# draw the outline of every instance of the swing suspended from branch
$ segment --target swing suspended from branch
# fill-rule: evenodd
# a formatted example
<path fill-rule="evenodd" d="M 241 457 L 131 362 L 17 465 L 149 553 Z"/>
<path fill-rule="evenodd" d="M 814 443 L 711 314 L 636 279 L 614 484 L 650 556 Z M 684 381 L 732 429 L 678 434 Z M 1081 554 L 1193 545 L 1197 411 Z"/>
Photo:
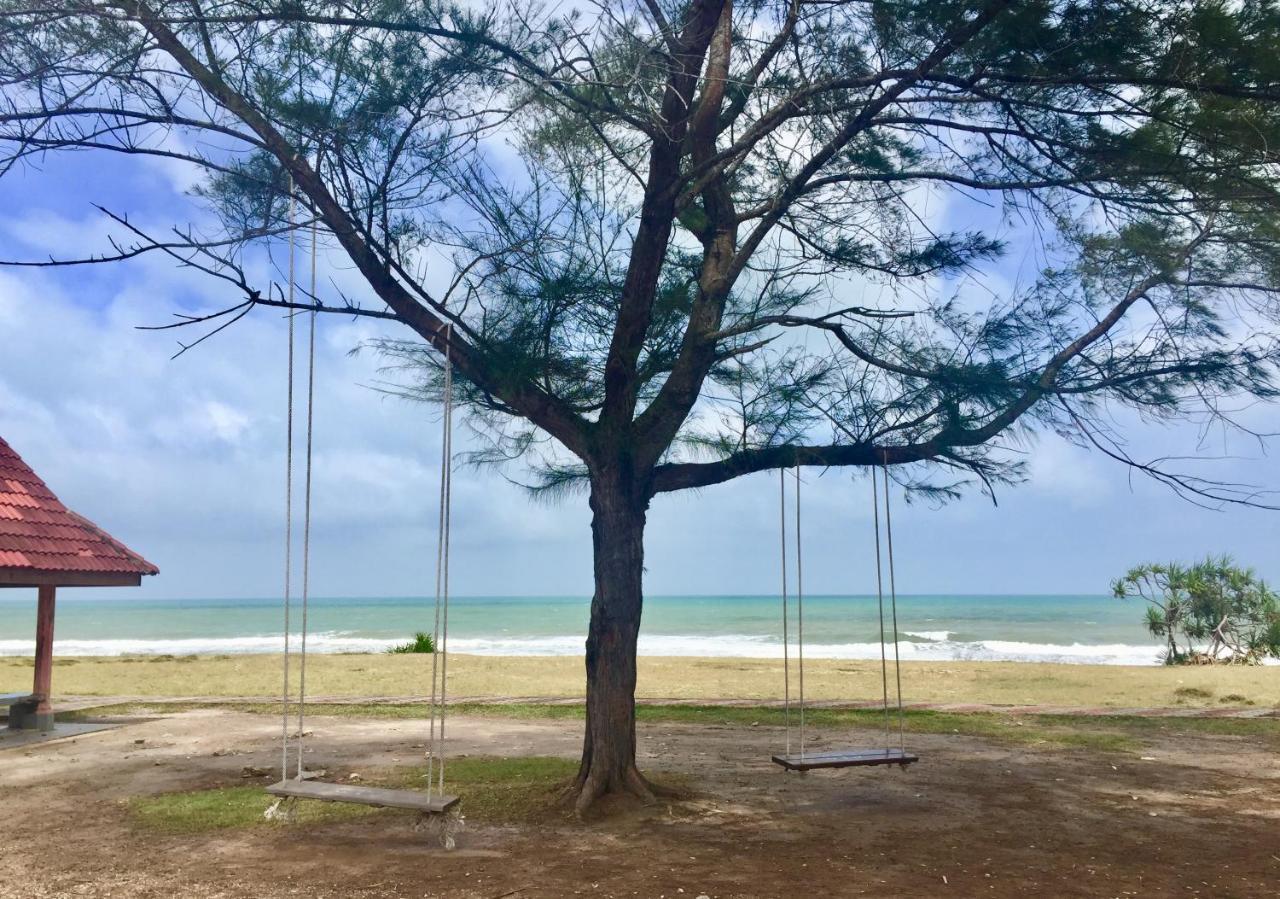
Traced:
<path fill-rule="evenodd" d="M 917 761 L 919 756 L 905 751 L 904 720 L 896 606 L 896 587 L 887 467 L 882 467 L 885 523 L 896 694 L 898 745 L 893 747 L 885 625 L 885 610 L 882 565 L 879 488 L 874 472 L 871 477 L 875 531 L 875 549 L 882 671 L 882 702 L 884 713 L 884 744 L 882 748 L 837 750 L 808 752 L 806 746 L 804 671 L 803 576 L 801 517 L 801 485 L 799 466 L 794 469 L 795 487 L 795 506 L 796 608 L 798 680 L 798 751 L 793 753 L 788 579 L 787 574 L 786 491 L 786 470 L 780 470 L 780 517 L 784 667 L 784 717 L 786 741 L 784 754 L 772 756 L 772 761 L 787 770 L 803 772 L 814 769 L 893 765 L 906 766 Z"/>
<path fill-rule="evenodd" d="M 451 849 L 459 822 L 454 820 L 459 797 L 445 794 L 445 729 L 449 584 L 449 543 L 451 503 L 453 382 L 451 365 L 447 351 L 444 359 L 442 444 L 439 521 L 436 561 L 435 601 L 429 713 L 429 742 L 426 791 L 375 788 L 358 785 L 321 782 L 304 767 L 304 719 L 306 704 L 306 671 L 310 582 L 309 576 L 312 494 L 316 311 L 311 311 L 309 326 L 305 439 L 300 643 L 296 732 L 292 741 L 296 750 L 296 764 L 290 777 L 290 618 L 292 601 L 294 393 L 295 345 L 293 312 L 289 313 L 287 386 L 285 560 L 283 618 L 284 630 L 281 779 L 265 789 L 277 799 L 265 815 L 270 819 L 289 819 L 295 799 L 311 799 L 415 810 L 428 820 L 435 816 L 449 815 L 442 830 L 443 844 Z M 295 238 L 290 228 L 288 297 L 291 304 L 295 299 Z M 311 226 L 311 297 L 316 297 L 316 225 Z M 290 197 L 289 222 L 294 222 L 294 200 Z"/>

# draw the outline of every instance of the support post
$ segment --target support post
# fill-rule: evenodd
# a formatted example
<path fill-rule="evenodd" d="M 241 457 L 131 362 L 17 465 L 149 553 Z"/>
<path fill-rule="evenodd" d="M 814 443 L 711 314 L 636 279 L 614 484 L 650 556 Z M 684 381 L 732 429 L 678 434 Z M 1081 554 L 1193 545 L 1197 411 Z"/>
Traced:
<path fill-rule="evenodd" d="M 23 729 L 52 730 L 54 722 L 54 715 L 50 703 L 53 653 L 56 589 L 53 585 L 43 585 L 38 588 L 38 601 L 32 701 L 24 707 L 11 709 L 11 716 L 17 714 L 20 718 L 12 723 Z"/>

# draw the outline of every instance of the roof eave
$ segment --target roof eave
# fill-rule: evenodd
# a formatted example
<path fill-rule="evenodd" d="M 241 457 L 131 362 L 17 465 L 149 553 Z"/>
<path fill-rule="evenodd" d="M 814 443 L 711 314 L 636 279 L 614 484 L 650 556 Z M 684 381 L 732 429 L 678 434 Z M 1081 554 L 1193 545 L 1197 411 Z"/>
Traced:
<path fill-rule="evenodd" d="M 0 588 L 13 588 L 49 586 L 62 587 L 85 587 L 140 586 L 143 574 L 138 572 L 107 572 L 43 571 L 7 568 L 0 568 Z M 150 575 L 156 572 L 146 572 Z"/>

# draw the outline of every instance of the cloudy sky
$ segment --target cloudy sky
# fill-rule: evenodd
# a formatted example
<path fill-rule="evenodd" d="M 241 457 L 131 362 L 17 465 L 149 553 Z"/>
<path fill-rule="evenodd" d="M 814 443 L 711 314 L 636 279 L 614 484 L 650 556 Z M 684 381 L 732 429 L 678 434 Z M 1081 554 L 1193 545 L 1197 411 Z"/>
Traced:
<path fill-rule="evenodd" d="M 162 597 L 278 596 L 282 575 L 285 325 L 280 314 L 260 313 L 175 361 L 176 335 L 136 329 L 168 320 L 175 313 L 239 300 L 214 283 L 159 258 L 68 270 L 0 268 L 0 432 L 70 506 L 102 524 L 159 565 L 163 573 L 139 590 L 113 593 Z M 901 589 L 911 593 L 1099 593 L 1132 563 L 1228 552 L 1280 582 L 1280 513 L 1244 509 L 1202 510 L 1099 456 L 1047 435 L 1031 448 L 1031 482 L 1000 494 L 998 507 L 977 493 L 943 508 L 898 505 L 896 517 Z M 366 322 L 321 321 L 317 406 L 314 565 L 316 595 L 421 595 L 430 585 L 438 451 L 438 410 L 385 397 L 373 389 L 380 379 L 377 357 L 349 352 L 378 332 Z M 189 220 L 188 175 L 181 168 L 79 154 L 0 180 L 0 258 L 39 258 L 105 248 L 113 227 L 92 204 L 105 205 L 156 232 Z M 590 592 L 590 543 L 585 498 L 541 505 L 495 473 L 463 470 L 455 478 L 455 585 L 462 594 L 586 594 Z M 655 502 L 649 526 L 647 590 L 656 593 L 773 593 L 777 579 L 777 476 L 773 473 Z M 867 592 L 872 586 L 868 483 L 835 472 L 806 475 L 806 583 L 813 592 Z M 1123 420 L 1136 458 L 1190 454 L 1221 458 L 1197 470 L 1222 479 L 1278 486 L 1278 466 L 1256 446 L 1190 427 L 1168 430 Z M 1249 420 L 1258 430 L 1280 432 L 1280 408 L 1250 410 Z M 327 279 L 354 284 L 348 271 L 328 263 Z"/>

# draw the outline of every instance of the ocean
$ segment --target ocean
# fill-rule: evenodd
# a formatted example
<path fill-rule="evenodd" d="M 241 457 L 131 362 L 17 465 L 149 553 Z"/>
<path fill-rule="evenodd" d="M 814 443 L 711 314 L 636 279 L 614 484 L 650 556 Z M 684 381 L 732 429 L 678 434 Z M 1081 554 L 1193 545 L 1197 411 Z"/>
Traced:
<path fill-rule="evenodd" d="M 898 597 L 899 653 L 904 660 L 1025 661 L 1137 665 L 1158 664 L 1159 645 L 1145 631 L 1142 605 L 1101 595 L 919 595 Z M 58 598 L 55 651 L 59 656 L 278 652 L 282 644 L 282 613 L 280 599 L 78 599 L 71 590 Z M 772 596 L 647 596 L 639 652 L 651 656 L 782 657 L 781 600 Z M 450 603 L 449 650 L 455 652 L 494 655 L 582 655 L 589 610 L 589 597 L 455 597 Z M 420 598 L 319 598 L 310 600 L 308 650 L 319 652 L 378 652 L 409 637 L 415 630 L 432 630 L 432 601 Z M 860 659 L 880 658 L 879 619 L 875 596 L 808 596 L 804 598 L 805 655 L 809 658 Z M 35 598 L 23 595 L 0 598 L 0 655 L 28 655 L 34 647 Z M 295 606 L 292 631 L 297 627 L 300 612 Z"/>

